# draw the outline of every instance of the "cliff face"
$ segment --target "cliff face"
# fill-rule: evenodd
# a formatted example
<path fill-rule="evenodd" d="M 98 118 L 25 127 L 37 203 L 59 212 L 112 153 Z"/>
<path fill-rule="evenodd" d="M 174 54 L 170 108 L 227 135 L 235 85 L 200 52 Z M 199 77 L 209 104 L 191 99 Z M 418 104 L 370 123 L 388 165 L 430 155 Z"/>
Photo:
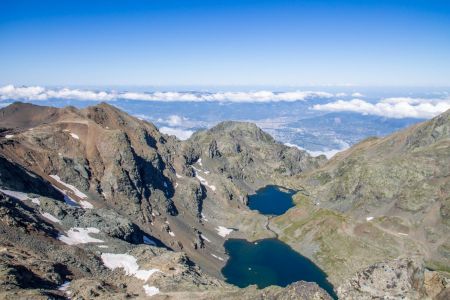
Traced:
<path fill-rule="evenodd" d="M 274 164 L 285 169 L 279 175 L 288 176 L 319 164 L 303 152 L 280 145 L 254 125 L 233 123 L 222 124 L 208 132 L 200 133 L 186 143 L 162 134 L 150 123 L 136 119 L 107 104 L 102 104 L 79 110 L 72 107 L 59 109 L 20 103 L 16 103 L 0 110 L 0 149 L 1 243 L 4 247 L 1 259 L 4 277 L 5 295 L 14 294 L 24 297 L 28 295 L 64 295 L 56 289 L 65 281 L 71 281 L 72 296 L 122 298 L 128 295 L 145 295 L 146 289 L 143 285 L 141 274 L 151 274 L 144 280 L 151 292 L 155 286 L 163 293 L 174 298 L 197 297 L 214 298 L 235 297 L 237 293 L 250 299 L 263 293 L 281 296 L 296 293 L 301 285 L 301 292 L 327 299 L 327 294 L 315 285 L 304 282 L 287 289 L 272 288 L 261 291 L 251 288 L 241 291 L 207 275 L 194 266 L 190 259 L 198 263 L 206 272 L 220 277 L 219 271 L 226 258 L 222 244 L 226 237 L 218 232 L 219 226 L 235 228 L 235 236 L 248 237 L 249 228 L 263 228 L 264 217 L 245 208 L 246 195 L 257 187 L 276 182 L 269 171 Z M 152 246 L 156 244 L 184 252 L 188 255 Z M 127 261 L 129 265 L 119 265 L 112 255 L 122 255 L 118 261 Z M 255 232 L 261 236 L 270 236 L 271 232 L 260 230 Z M 153 275 L 151 269 L 159 269 Z"/>
<path fill-rule="evenodd" d="M 383 260 L 395 258 L 401 255 L 419 256 L 425 258 L 426 265 L 432 269 L 448 272 L 450 241 L 449 231 L 450 181 L 450 110 L 438 117 L 383 138 L 374 138 L 368 139 L 337 155 L 319 169 L 297 175 L 297 182 L 303 187 L 303 191 L 296 196 L 298 206 L 275 220 L 273 225 L 279 233 L 281 238 L 303 253 L 311 257 L 328 272 L 335 283 L 340 282 L 341 278 L 346 278 L 361 268 Z"/>

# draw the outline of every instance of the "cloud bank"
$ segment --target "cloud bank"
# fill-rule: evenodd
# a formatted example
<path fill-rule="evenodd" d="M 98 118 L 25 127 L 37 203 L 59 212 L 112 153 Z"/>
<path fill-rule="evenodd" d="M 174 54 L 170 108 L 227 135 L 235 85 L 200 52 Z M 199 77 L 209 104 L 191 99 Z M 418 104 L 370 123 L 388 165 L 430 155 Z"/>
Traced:
<path fill-rule="evenodd" d="M 258 102 L 285 102 L 304 101 L 315 98 L 331 98 L 335 96 L 329 92 L 313 91 L 276 92 L 270 91 L 238 92 L 216 92 L 212 93 L 208 92 L 150 92 L 148 93 L 140 92 L 97 91 L 65 88 L 57 89 L 49 89 L 39 86 L 21 87 L 17 87 L 13 85 L 7 85 L 0 88 L 0 100 L 39 100 L 62 99 L 94 101 L 134 100 L 147 101 L 176 102 L 184 101 L 189 102 L 247 102 L 251 103 Z"/>
<path fill-rule="evenodd" d="M 313 106 L 313 109 L 322 111 L 339 112 L 347 111 L 348 112 L 355 112 L 367 115 L 372 115 L 381 116 L 389 118 L 431 118 L 450 109 L 450 98 L 444 99 L 426 99 L 418 98 L 400 97 L 398 98 L 386 98 L 377 103 L 372 103 L 359 99 L 355 99 L 347 101 L 341 100 L 324 104 L 318 104 Z"/>
<path fill-rule="evenodd" d="M 301 150 L 307 151 L 311 156 L 316 157 L 321 156 L 319 155 L 324 155 L 328 158 L 326 159 L 331 159 L 334 155 L 347 149 L 350 148 L 350 144 L 344 141 L 340 140 L 336 140 L 340 145 L 341 146 L 337 149 L 329 149 L 327 148 L 321 151 L 319 151 L 309 150 L 295 144 L 289 143 L 284 143 L 284 145 L 297 148 Z"/>
<path fill-rule="evenodd" d="M 178 128 L 166 127 L 163 127 L 159 128 L 159 131 L 165 134 L 172 135 L 176 136 L 179 140 L 187 140 L 194 132 L 195 131 Z"/>

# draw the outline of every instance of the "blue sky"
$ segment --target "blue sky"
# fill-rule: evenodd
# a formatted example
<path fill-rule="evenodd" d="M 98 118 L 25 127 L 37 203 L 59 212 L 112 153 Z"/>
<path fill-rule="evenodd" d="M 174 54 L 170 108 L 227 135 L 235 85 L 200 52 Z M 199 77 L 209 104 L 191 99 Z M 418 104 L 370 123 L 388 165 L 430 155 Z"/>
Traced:
<path fill-rule="evenodd" d="M 303 86 L 308 85 L 419 86 L 450 86 L 450 1 L 381 0 L 375 1 L 234 1 L 230 0 L 192 1 L 93 1 L 44 1 L 0 0 L 0 84 L 95 86 L 106 85 L 233 85 Z"/>

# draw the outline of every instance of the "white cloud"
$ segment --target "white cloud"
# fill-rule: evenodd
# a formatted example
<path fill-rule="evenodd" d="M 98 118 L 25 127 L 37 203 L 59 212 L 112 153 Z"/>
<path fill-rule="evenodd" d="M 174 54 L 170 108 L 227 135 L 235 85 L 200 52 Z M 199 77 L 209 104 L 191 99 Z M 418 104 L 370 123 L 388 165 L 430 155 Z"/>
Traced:
<path fill-rule="evenodd" d="M 380 102 L 383 103 L 393 104 L 404 103 L 414 104 L 427 103 L 432 103 L 437 101 L 434 99 L 424 99 L 420 98 L 400 97 L 392 97 L 390 98 L 386 98 L 381 100 Z"/>
<path fill-rule="evenodd" d="M 373 115 L 382 116 L 390 118 L 431 118 L 450 109 L 450 98 L 446 99 L 427 99 L 403 97 L 404 98 L 386 98 L 377 103 L 372 103 L 359 99 L 355 99 L 347 101 L 341 100 L 325 104 L 314 105 L 312 109 L 324 111 L 346 111 L 355 112 L 367 115 Z"/>
<path fill-rule="evenodd" d="M 364 95 L 358 92 L 355 92 L 351 94 L 352 97 L 359 98 L 364 97 Z"/>
<path fill-rule="evenodd" d="M 4 100 L 8 99 L 13 100 L 46 100 L 54 98 L 63 99 L 83 100 L 106 101 L 113 100 L 115 94 L 114 92 L 110 93 L 104 92 L 103 91 L 99 92 L 85 90 L 73 89 L 69 89 L 65 88 L 56 90 L 48 89 L 39 86 L 23 87 L 16 87 L 12 85 L 8 85 L 6 86 L 0 87 L 0 99 Z"/>
<path fill-rule="evenodd" d="M 336 97 L 345 97 L 348 95 L 346 93 L 340 92 L 342 93 L 338 93 L 337 92 Z"/>
<path fill-rule="evenodd" d="M 143 114 L 134 114 L 134 116 L 140 120 L 151 120 L 151 117 L 147 115 Z"/>
<path fill-rule="evenodd" d="M 330 149 L 332 150 L 317 151 L 313 151 L 309 150 L 306 152 L 310 153 L 311 156 L 316 157 L 321 156 L 319 155 L 324 155 L 329 159 L 331 158 L 338 153 L 343 151 L 346 149 Z"/>
<path fill-rule="evenodd" d="M 63 88 L 61 89 L 48 89 L 40 86 L 22 87 L 17 87 L 13 85 L 7 85 L 0 88 L 0 100 L 38 100 L 61 99 L 101 101 L 112 101 L 120 99 L 148 101 L 177 102 L 181 101 L 194 102 L 275 102 L 285 101 L 288 102 L 300 101 L 304 101 L 315 98 L 330 98 L 335 96 L 331 93 L 318 91 L 304 91 L 282 92 L 265 91 L 243 92 L 216 92 L 212 93 L 206 92 L 153 92 L 149 93 L 135 92 L 99 91 Z"/>
<path fill-rule="evenodd" d="M 350 145 L 344 141 L 338 141 L 340 145 L 340 149 L 325 149 L 321 151 L 315 151 L 306 149 L 295 144 L 289 143 L 285 143 L 286 146 L 298 148 L 298 149 L 306 151 L 313 157 L 317 157 L 321 155 L 325 155 L 328 159 L 332 158 L 334 155 L 347 149 L 351 146 Z"/>
<path fill-rule="evenodd" d="M 183 124 L 186 119 L 186 118 L 178 116 L 179 115 L 170 115 L 166 121 L 168 125 L 173 126 L 179 126 Z"/>
<path fill-rule="evenodd" d="M 160 132 L 161 132 L 165 134 L 177 136 L 176 137 L 181 140 L 185 140 L 189 138 L 194 132 L 194 131 L 180 128 L 164 127 L 159 128 Z"/>

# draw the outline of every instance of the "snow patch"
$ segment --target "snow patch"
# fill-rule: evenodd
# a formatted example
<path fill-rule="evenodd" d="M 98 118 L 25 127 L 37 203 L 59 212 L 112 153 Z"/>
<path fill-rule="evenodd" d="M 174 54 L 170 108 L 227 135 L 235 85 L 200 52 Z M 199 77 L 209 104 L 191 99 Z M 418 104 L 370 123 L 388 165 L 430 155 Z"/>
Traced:
<path fill-rule="evenodd" d="M 5 138 L 7 139 L 11 139 L 15 136 L 13 135 L 5 135 Z"/>
<path fill-rule="evenodd" d="M 83 207 L 85 209 L 91 209 L 95 207 L 89 202 L 84 200 L 81 200 L 80 203 L 81 207 Z"/>
<path fill-rule="evenodd" d="M 182 178 L 183 176 L 177 173 L 175 174 L 177 178 Z"/>
<path fill-rule="evenodd" d="M 17 199 L 22 201 L 29 200 L 33 203 L 37 205 L 40 205 L 40 201 L 39 198 L 32 198 L 28 197 L 26 193 L 15 191 L 10 190 L 0 189 L 0 191 L 9 196 Z"/>
<path fill-rule="evenodd" d="M 71 282 L 70 281 L 66 281 L 58 287 L 59 292 L 60 291 L 62 291 L 66 292 L 70 286 Z"/>
<path fill-rule="evenodd" d="M 223 237 L 225 237 L 230 234 L 233 230 L 234 229 L 230 229 L 222 226 L 219 226 L 215 229 L 217 230 L 219 235 Z"/>
<path fill-rule="evenodd" d="M 160 272 L 160 269 L 140 270 L 137 263 L 137 259 L 131 255 L 126 254 L 103 253 L 101 256 L 103 262 L 106 267 L 112 270 L 119 268 L 123 268 L 127 276 L 133 276 L 139 279 L 146 281 L 150 276 L 156 272 Z"/>
<path fill-rule="evenodd" d="M 78 197 L 82 199 L 84 199 L 88 198 L 87 195 L 86 195 L 79 190 L 74 186 L 70 184 L 63 182 L 58 175 L 48 175 L 62 185 L 69 189 Z"/>
<path fill-rule="evenodd" d="M 221 261 L 225 261 L 224 260 L 223 258 L 218 256 L 214 254 L 211 254 L 212 256 Z"/>
<path fill-rule="evenodd" d="M 194 169 L 194 171 L 198 172 L 202 172 L 202 170 L 197 168 L 193 165 L 190 166 Z"/>
<path fill-rule="evenodd" d="M 168 232 L 170 236 L 175 237 L 175 236 L 174 232 L 170 231 Z"/>
<path fill-rule="evenodd" d="M 368 217 L 366 217 L 366 221 L 370 221 L 374 219 L 374 217 L 370 216 Z"/>
<path fill-rule="evenodd" d="M 40 205 L 40 201 L 39 198 L 30 198 L 31 202 L 37 205 Z"/>
<path fill-rule="evenodd" d="M 205 241 L 210 242 L 211 242 L 207 237 L 202 234 L 201 235 L 201 236 Z"/>
<path fill-rule="evenodd" d="M 206 179 L 202 177 L 196 173 L 196 178 L 199 179 L 200 183 L 208 187 L 213 191 L 216 191 L 216 187 L 213 185 L 209 185 Z"/>
<path fill-rule="evenodd" d="M 45 212 L 46 213 L 42 213 L 42 216 L 52 222 L 57 223 L 61 223 L 61 220 L 60 220 L 54 216 L 49 213 Z"/>
<path fill-rule="evenodd" d="M 192 165 L 190 166 L 193 168 L 195 175 L 196 178 L 199 179 L 200 183 L 204 185 L 205 186 L 209 187 L 211 190 L 215 191 L 216 189 L 217 188 L 213 185 L 209 185 L 206 179 L 198 174 L 200 172 L 202 172 L 206 174 L 209 174 L 209 171 L 204 171 L 199 169 Z M 201 157 L 198 161 L 201 166 Z"/>
<path fill-rule="evenodd" d="M 97 247 L 102 248 L 109 248 L 109 246 L 105 245 L 100 245 Z"/>
<path fill-rule="evenodd" d="M 408 234 L 406 233 L 398 232 L 398 234 L 404 236 L 408 236 Z"/>
<path fill-rule="evenodd" d="M 79 207 L 80 205 L 74 200 L 67 195 L 67 191 L 59 188 L 54 185 L 52 185 L 52 186 L 64 195 L 64 200 L 67 205 L 74 207 Z"/>
<path fill-rule="evenodd" d="M 197 162 L 200 166 L 204 166 L 202 164 L 202 160 L 200 157 Z"/>
<path fill-rule="evenodd" d="M 79 140 L 79 136 L 73 133 L 70 133 L 71 136 L 76 139 Z"/>
<path fill-rule="evenodd" d="M 160 293 L 158 292 L 160 292 L 158 288 L 153 286 L 150 286 L 146 284 L 147 285 L 143 285 L 144 290 L 147 296 L 153 296 L 155 295 Z"/>
<path fill-rule="evenodd" d="M 104 241 L 89 236 L 90 233 L 99 233 L 100 231 L 99 229 L 91 227 L 87 228 L 79 228 L 75 227 L 77 228 L 72 228 L 67 232 L 67 236 L 65 235 L 61 235 L 57 238 L 68 245 L 84 244 L 87 243 L 103 243 Z"/>
<path fill-rule="evenodd" d="M 11 197 L 13 197 L 19 200 L 23 201 L 28 200 L 28 197 L 26 193 L 15 191 L 10 190 L 0 189 L 0 191 L 7 195 Z"/>

